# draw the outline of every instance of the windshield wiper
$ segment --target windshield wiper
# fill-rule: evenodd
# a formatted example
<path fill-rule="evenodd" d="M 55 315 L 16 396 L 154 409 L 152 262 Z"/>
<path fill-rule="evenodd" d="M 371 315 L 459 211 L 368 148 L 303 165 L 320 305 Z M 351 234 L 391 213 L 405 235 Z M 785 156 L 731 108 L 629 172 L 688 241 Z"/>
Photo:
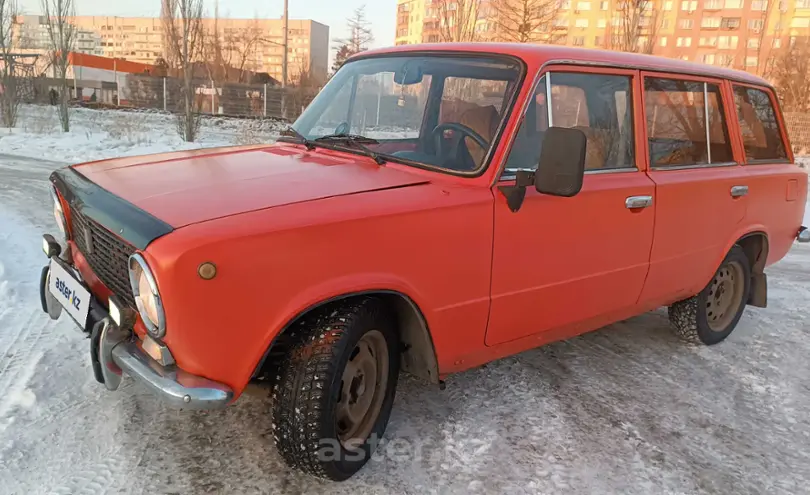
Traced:
<path fill-rule="evenodd" d="M 289 125 L 289 127 L 282 131 L 282 137 L 292 138 L 288 140 L 297 144 L 301 144 L 305 146 L 307 150 L 312 151 L 316 146 L 302 134 L 293 127 Z"/>
<path fill-rule="evenodd" d="M 352 146 L 362 152 L 362 154 L 371 158 L 379 165 L 383 165 L 388 162 L 377 153 L 367 147 L 366 145 L 380 144 L 378 140 L 360 135 L 355 135 L 343 133 L 344 134 L 336 134 L 326 135 L 315 139 L 314 142 L 337 142 L 348 146 Z"/>

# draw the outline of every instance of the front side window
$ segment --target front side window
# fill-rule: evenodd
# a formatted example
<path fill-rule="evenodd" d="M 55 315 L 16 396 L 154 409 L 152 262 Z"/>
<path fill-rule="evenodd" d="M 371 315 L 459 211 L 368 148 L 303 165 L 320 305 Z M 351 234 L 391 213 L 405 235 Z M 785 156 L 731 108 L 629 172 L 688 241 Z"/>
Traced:
<path fill-rule="evenodd" d="M 512 147 L 506 166 L 507 173 L 520 169 L 537 169 L 543 137 L 549 126 L 547 96 L 549 89 L 551 94 L 551 125 L 555 127 L 575 128 L 580 130 L 586 135 L 586 170 L 621 169 L 635 167 L 632 107 L 631 78 L 626 76 L 578 73 L 553 72 L 543 77 L 532 99 Z"/>
<path fill-rule="evenodd" d="M 768 94 L 764 90 L 741 86 L 734 86 L 734 97 L 747 161 L 768 160 L 783 160 L 787 159 L 786 147 L 783 141 L 775 110 Z"/>
<path fill-rule="evenodd" d="M 721 93 L 718 85 L 700 82 L 658 78 L 645 78 L 645 105 L 651 167 L 673 167 L 710 164 L 720 164 L 733 162 L 733 156 L 724 115 Z"/>
<path fill-rule="evenodd" d="M 483 167 L 505 117 L 511 108 L 522 71 L 520 64 L 512 59 L 489 56 L 436 55 L 384 56 L 355 60 L 344 65 L 292 126 L 295 130 L 316 145 L 339 146 L 342 150 L 363 154 L 370 149 L 382 159 L 464 173 L 476 171 Z"/>

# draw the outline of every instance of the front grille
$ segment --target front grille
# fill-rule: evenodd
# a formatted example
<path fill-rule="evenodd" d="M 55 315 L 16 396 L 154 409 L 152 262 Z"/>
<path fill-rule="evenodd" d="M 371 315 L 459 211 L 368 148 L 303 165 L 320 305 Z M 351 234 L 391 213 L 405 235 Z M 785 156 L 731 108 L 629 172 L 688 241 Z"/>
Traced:
<path fill-rule="evenodd" d="M 83 215 L 75 209 L 71 209 L 70 213 L 71 225 L 71 237 L 95 274 L 107 287 L 125 303 L 134 308 L 135 303 L 129 281 L 128 258 L 135 252 L 135 248 L 122 240 L 93 220 Z"/>

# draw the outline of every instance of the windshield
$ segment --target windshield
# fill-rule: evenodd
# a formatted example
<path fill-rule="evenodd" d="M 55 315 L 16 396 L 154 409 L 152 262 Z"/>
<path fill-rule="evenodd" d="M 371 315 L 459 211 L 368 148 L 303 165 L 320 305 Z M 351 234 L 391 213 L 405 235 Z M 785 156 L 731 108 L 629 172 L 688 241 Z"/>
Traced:
<path fill-rule="evenodd" d="M 349 146 L 349 140 L 362 137 L 366 153 L 370 151 L 387 160 L 418 164 L 461 173 L 474 172 L 483 166 L 503 121 L 511 106 L 521 73 L 520 64 L 512 59 L 492 56 L 436 55 L 374 57 L 350 62 L 341 68 L 293 125 L 294 129 L 309 141 L 339 145 L 343 141 L 348 152 L 363 152 L 356 146 Z"/>

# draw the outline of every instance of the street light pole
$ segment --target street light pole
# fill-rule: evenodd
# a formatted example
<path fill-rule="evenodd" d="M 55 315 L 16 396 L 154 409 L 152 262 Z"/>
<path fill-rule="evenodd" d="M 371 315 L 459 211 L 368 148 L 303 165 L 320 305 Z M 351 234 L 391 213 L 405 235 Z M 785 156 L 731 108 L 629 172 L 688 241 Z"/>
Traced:
<path fill-rule="evenodd" d="M 288 76 L 288 46 L 289 42 L 288 31 L 288 24 L 289 20 L 288 11 L 288 0 L 284 0 L 283 21 L 283 50 L 282 61 L 282 88 L 286 88 Z"/>
<path fill-rule="evenodd" d="M 282 79 L 281 83 L 282 89 L 282 117 L 286 119 L 287 115 L 286 94 L 286 90 L 288 75 L 288 49 L 289 39 L 288 24 L 289 20 L 288 9 L 288 0 L 284 0 L 283 21 L 283 44 L 282 67 Z"/>

